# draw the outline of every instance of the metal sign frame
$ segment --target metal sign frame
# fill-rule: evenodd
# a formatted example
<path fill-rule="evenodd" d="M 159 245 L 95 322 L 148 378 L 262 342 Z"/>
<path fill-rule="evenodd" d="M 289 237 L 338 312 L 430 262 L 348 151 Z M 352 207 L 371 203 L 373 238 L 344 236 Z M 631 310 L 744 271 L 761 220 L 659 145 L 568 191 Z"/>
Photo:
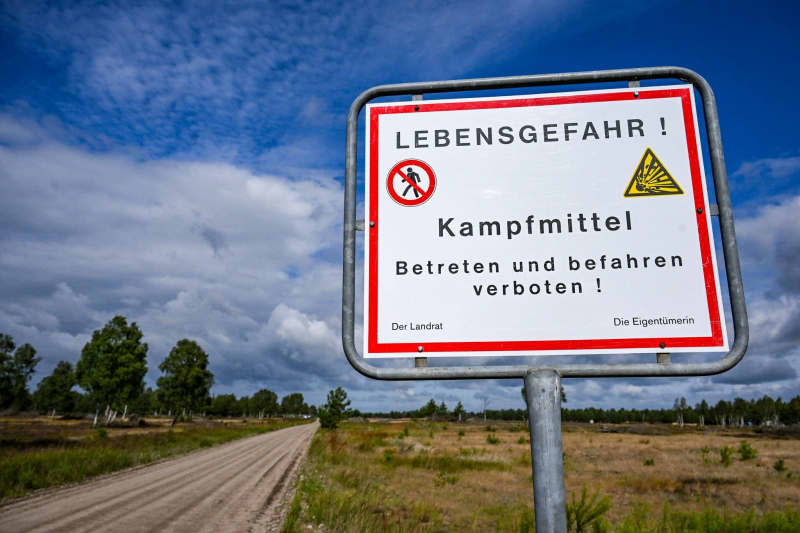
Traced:
<path fill-rule="evenodd" d="M 385 380 L 475 379 L 484 378 L 523 378 L 530 423 L 531 448 L 536 529 L 540 531 L 567 533 L 561 430 L 561 377 L 656 377 L 709 375 L 724 372 L 734 367 L 744 356 L 750 337 L 718 116 L 714 94 L 706 80 L 691 70 L 679 67 L 653 67 L 645 68 L 494 78 L 385 85 L 371 88 L 359 95 L 351 105 L 347 121 L 347 135 L 344 216 L 342 331 L 343 348 L 349 363 L 360 373 L 371 378 Z M 418 101 L 424 93 L 516 88 L 604 82 L 627 82 L 634 92 L 642 79 L 679 79 L 690 83 L 701 93 L 717 203 L 711 206 L 711 215 L 718 215 L 734 328 L 734 342 L 725 357 L 713 362 L 670 364 L 669 354 L 657 354 L 657 363 L 623 364 L 571 364 L 543 365 L 427 367 L 421 359 L 416 360 L 415 369 L 381 368 L 368 364 L 359 355 L 354 343 L 356 231 L 365 231 L 365 220 L 356 220 L 357 154 L 358 140 L 357 131 L 359 114 L 367 102 L 378 97 L 408 94 Z"/>
<path fill-rule="evenodd" d="M 711 375 L 727 371 L 735 366 L 744 356 L 749 341 L 749 329 L 725 163 L 715 96 L 708 82 L 696 72 L 685 68 L 667 66 L 642 68 L 521 76 L 381 85 L 366 90 L 353 101 L 348 114 L 345 174 L 343 265 L 342 334 L 343 349 L 349 362 L 355 370 L 370 378 L 388 380 L 474 379 L 487 378 L 525 378 L 532 372 L 545 369 L 555 371 L 559 377 L 579 378 L 592 377 L 655 377 Z M 355 277 L 356 231 L 365 231 L 365 221 L 356 219 L 358 120 L 360 112 L 369 101 L 379 97 L 403 95 L 415 96 L 430 93 L 501 89 L 609 82 L 628 82 L 634 89 L 643 79 L 678 79 L 692 84 L 700 93 L 703 103 L 706 131 L 717 204 L 711 207 L 711 214 L 719 217 L 720 230 L 734 330 L 734 341 L 725 357 L 712 362 L 671 364 L 668 357 L 659 357 L 657 363 L 593 364 L 577 364 L 573 363 L 538 365 L 418 367 L 405 369 L 377 367 L 366 362 L 359 354 L 355 345 Z"/>

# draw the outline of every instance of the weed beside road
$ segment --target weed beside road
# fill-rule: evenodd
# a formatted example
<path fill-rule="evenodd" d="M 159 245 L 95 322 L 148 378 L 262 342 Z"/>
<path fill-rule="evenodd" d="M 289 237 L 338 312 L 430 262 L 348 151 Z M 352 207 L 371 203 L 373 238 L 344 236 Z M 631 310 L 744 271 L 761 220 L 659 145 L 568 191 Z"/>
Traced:
<path fill-rule="evenodd" d="M 5 419 L 0 421 L 0 503 L 23 496 L 34 490 L 81 482 L 95 476 L 145 464 L 238 439 L 277 430 L 308 421 L 275 419 L 250 423 L 233 422 L 229 423 L 209 422 L 178 424 L 174 428 L 158 425 L 141 428 L 98 428 L 92 431 L 87 422 L 61 423 L 57 421 L 50 423 L 41 420 Z"/>
<path fill-rule="evenodd" d="M 284 528 L 287 533 L 314 531 L 339 532 L 405 531 L 534 531 L 529 444 L 523 426 L 501 423 L 486 425 L 405 421 L 398 423 L 345 424 L 337 431 L 319 431 L 315 438 Z M 744 431 L 703 431 L 653 427 L 619 432 L 596 426 L 565 423 L 563 432 L 568 513 L 574 531 L 639 532 L 800 532 L 800 447 L 797 440 L 768 438 Z M 735 445 L 746 452 L 730 457 L 728 467 L 717 458 L 721 450 Z"/>

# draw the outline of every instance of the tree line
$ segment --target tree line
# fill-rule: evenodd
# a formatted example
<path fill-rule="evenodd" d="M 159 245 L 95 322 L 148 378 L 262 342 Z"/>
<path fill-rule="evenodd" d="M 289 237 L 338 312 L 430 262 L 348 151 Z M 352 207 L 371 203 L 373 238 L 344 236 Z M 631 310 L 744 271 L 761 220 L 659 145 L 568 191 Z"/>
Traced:
<path fill-rule="evenodd" d="M 11 336 L 0 333 L 0 410 L 24 411 L 32 409 L 49 413 L 95 413 L 95 424 L 101 415 L 110 424 L 120 413 L 124 418 L 128 413 L 169 415 L 175 423 L 179 418 L 201 413 L 221 417 L 239 416 L 260 418 L 281 415 L 316 415 L 316 407 L 307 405 L 300 392 L 285 395 L 279 402 L 277 394 L 268 389 L 263 389 L 250 396 L 237 397 L 233 394 L 210 395 L 214 377 L 209 368 L 209 356 L 194 340 L 180 339 L 158 368 L 163 374 L 157 379 L 157 389 L 145 388 L 144 378 L 147 372 L 148 345 L 142 341 L 143 334 L 135 322 L 128 324 L 127 318 L 118 315 L 92 334 L 75 366 L 66 361 L 60 361 L 49 376 L 42 379 L 33 393 L 28 390 L 28 384 L 40 360 L 34 347 L 27 343 L 18 347 Z"/>
<path fill-rule="evenodd" d="M 767 395 L 760 398 L 748 400 L 736 397 L 733 401 L 721 400 L 713 405 L 703 400 L 693 406 L 689 405 L 685 398 L 677 398 L 671 407 L 659 409 L 636 409 L 616 408 L 606 409 L 595 407 L 569 409 L 562 406 L 562 420 L 569 422 L 622 423 L 667 423 L 727 426 L 741 427 L 747 425 L 769 426 L 800 424 L 800 395 L 786 401 L 781 398 L 774 399 Z M 365 413 L 364 416 L 388 418 L 426 418 L 437 420 L 461 421 L 470 418 L 483 418 L 487 420 L 527 421 L 528 412 L 526 408 L 514 409 L 488 409 L 484 400 L 484 410 L 477 412 L 466 412 L 460 401 L 451 412 L 444 401 L 437 402 L 431 398 L 426 404 L 414 410 Z M 566 402 L 566 397 L 562 394 L 562 403 Z"/>

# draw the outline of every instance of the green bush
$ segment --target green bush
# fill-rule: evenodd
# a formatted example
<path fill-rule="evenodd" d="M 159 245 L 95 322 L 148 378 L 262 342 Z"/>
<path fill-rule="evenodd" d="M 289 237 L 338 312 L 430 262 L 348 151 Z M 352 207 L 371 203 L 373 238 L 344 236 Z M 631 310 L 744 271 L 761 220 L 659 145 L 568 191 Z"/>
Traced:
<path fill-rule="evenodd" d="M 501 440 L 493 435 L 489 435 L 488 434 L 486 439 L 489 444 L 495 445 L 500 444 Z"/>
<path fill-rule="evenodd" d="M 778 472 L 784 472 L 786 469 L 786 467 L 783 459 L 777 459 L 773 465 L 773 468 Z"/>
<path fill-rule="evenodd" d="M 740 455 L 743 461 L 753 459 L 757 456 L 757 451 L 746 441 L 741 441 L 740 445 L 737 451 Z"/>
<path fill-rule="evenodd" d="M 648 458 L 643 462 L 644 466 L 653 466 L 654 464 L 654 458 Z"/>
<path fill-rule="evenodd" d="M 729 447 L 725 446 L 720 449 L 720 461 L 723 466 L 727 468 L 732 464 L 732 457 L 733 449 Z"/>
<path fill-rule="evenodd" d="M 566 515 L 568 531 L 572 533 L 580 533 L 589 531 L 588 527 L 597 524 L 597 527 L 592 527 L 596 532 L 602 523 L 600 518 L 611 509 L 610 496 L 606 496 L 600 497 L 598 491 L 588 496 L 587 487 L 582 487 L 580 500 L 576 500 L 574 492 L 571 498 L 571 502 L 566 503 Z"/>
<path fill-rule="evenodd" d="M 708 464 L 709 462 L 709 453 L 711 452 L 711 448 L 707 446 L 705 446 L 700 450 L 702 457 L 702 459 L 704 464 Z"/>

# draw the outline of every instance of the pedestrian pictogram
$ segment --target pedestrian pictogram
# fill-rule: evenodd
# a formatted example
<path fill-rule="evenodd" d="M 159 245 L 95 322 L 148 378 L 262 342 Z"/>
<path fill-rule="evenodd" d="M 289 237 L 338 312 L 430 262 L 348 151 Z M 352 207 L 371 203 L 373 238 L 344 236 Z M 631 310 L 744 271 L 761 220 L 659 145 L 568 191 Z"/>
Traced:
<path fill-rule="evenodd" d="M 651 149 L 647 148 L 638 165 L 624 193 L 624 197 L 654 196 L 665 195 L 682 195 L 683 191 L 676 181 Z"/>
<path fill-rule="evenodd" d="M 406 159 L 393 166 L 387 177 L 387 189 L 390 196 L 398 203 L 405 206 L 415 206 L 426 202 L 434 192 L 436 185 L 436 179 L 432 168 L 426 163 L 417 159 Z"/>

